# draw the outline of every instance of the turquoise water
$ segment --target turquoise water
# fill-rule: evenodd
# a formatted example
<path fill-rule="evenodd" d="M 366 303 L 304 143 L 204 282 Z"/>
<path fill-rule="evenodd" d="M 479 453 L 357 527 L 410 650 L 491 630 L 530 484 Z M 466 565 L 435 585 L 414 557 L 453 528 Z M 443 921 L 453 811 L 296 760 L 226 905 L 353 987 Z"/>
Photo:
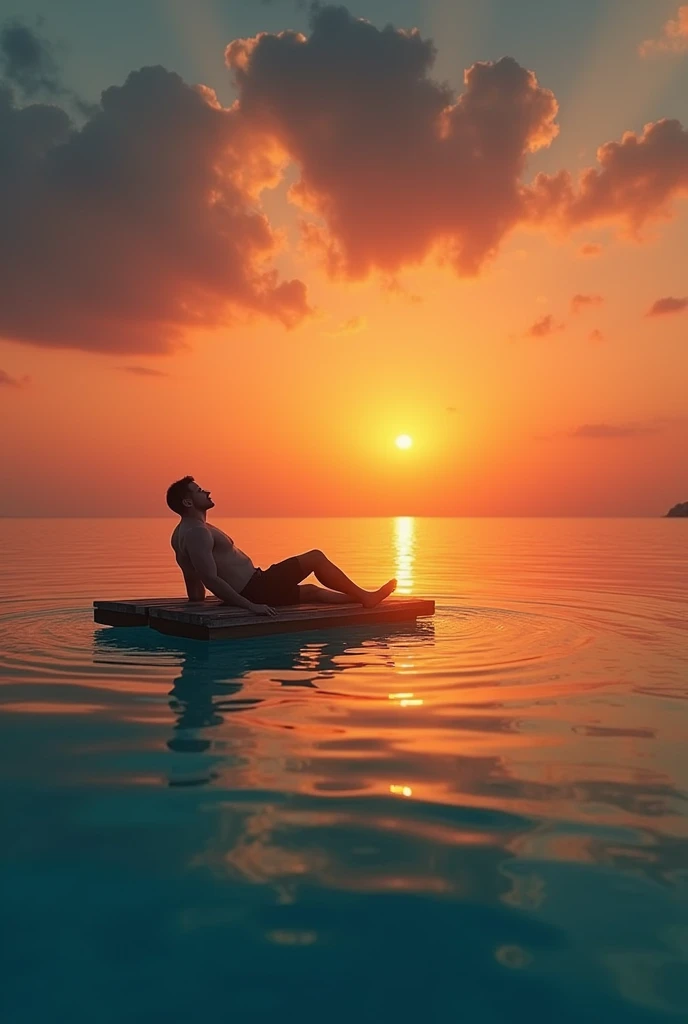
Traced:
<path fill-rule="evenodd" d="M 414 626 L 366 627 L 208 644 L 92 623 L 91 600 L 181 594 L 181 580 L 169 546 L 174 518 L 154 520 L 2 520 L 0 532 L 0 670 L 2 829 L 3 1022 L 288 1021 L 653 1022 L 688 1019 L 688 520 L 487 519 L 213 520 L 261 565 L 319 546 L 365 587 L 397 575 L 402 592 L 436 597 L 437 615 Z"/>

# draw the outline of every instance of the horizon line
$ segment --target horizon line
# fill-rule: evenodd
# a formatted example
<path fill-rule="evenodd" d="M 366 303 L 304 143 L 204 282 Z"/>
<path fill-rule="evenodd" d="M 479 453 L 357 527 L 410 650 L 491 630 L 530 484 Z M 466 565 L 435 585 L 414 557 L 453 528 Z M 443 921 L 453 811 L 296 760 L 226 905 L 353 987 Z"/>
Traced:
<path fill-rule="evenodd" d="M 539 515 L 517 514 L 465 514 L 443 515 L 408 513 L 394 513 L 370 515 L 343 515 L 333 514 L 311 515 L 283 515 L 231 514 L 215 517 L 218 518 L 255 519 L 372 519 L 418 518 L 463 519 L 485 518 L 544 519 L 646 519 L 669 518 L 686 518 L 679 516 L 670 516 L 666 513 L 640 514 L 623 514 L 619 513 L 570 515 L 562 514 Z M 7 515 L 0 513 L 0 519 L 143 519 L 172 520 L 173 517 L 160 515 L 111 515 L 103 514 L 81 515 Z"/>

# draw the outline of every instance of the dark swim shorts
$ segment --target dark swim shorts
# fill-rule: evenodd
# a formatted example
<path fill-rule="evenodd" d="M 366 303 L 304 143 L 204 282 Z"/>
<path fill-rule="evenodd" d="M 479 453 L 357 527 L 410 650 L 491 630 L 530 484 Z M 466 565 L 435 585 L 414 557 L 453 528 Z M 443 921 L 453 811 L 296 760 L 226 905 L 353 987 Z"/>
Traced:
<path fill-rule="evenodd" d="M 298 558 L 294 556 L 283 561 L 273 564 L 266 570 L 257 568 L 247 584 L 241 592 L 242 596 L 253 602 L 275 606 L 291 605 L 300 603 L 298 585 L 304 577 Z"/>

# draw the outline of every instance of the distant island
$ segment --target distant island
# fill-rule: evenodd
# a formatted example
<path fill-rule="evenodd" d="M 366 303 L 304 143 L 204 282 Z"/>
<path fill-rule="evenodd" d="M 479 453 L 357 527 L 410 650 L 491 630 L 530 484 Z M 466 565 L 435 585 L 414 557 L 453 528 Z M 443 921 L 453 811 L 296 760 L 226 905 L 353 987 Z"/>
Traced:
<path fill-rule="evenodd" d="M 665 517 L 688 517 L 688 501 L 679 503 L 674 506 L 667 512 Z"/>

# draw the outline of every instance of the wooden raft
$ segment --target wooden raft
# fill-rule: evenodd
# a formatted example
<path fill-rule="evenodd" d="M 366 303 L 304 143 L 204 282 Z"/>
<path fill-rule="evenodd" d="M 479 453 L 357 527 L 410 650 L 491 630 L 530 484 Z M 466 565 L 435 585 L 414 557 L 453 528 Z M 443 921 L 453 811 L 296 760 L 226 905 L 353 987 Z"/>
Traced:
<path fill-rule="evenodd" d="M 203 640 L 228 639 L 367 624 L 409 621 L 421 616 L 434 615 L 436 603 L 432 599 L 392 596 L 373 608 L 367 609 L 356 603 L 337 605 L 303 604 L 278 608 L 276 617 L 257 616 L 244 609 L 223 605 L 216 598 L 194 603 L 184 599 L 155 598 L 126 601 L 93 601 L 94 621 L 101 624 L 120 626 L 148 626 L 161 633 Z"/>

